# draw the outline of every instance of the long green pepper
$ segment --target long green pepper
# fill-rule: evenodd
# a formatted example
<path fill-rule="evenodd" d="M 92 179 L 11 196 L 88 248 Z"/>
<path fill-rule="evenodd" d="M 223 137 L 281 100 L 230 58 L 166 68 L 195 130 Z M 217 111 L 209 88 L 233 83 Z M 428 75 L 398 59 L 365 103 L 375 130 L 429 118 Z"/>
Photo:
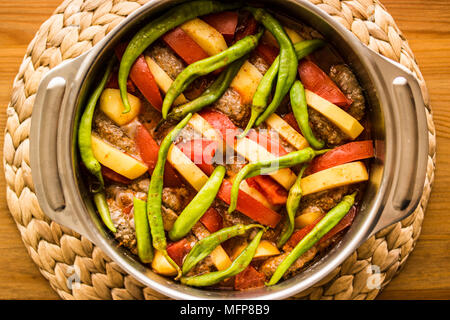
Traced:
<path fill-rule="evenodd" d="M 278 73 L 280 60 L 279 56 L 278 56 L 264 75 L 260 82 L 254 95 L 252 103 L 251 116 L 243 133 L 238 136 L 240 138 L 244 137 L 253 126 L 259 116 L 265 109 L 267 107 L 269 98 Z M 298 61 L 317 49 L 325 45 L 324 40 L 315 39 L 313 40 L 307 40 L 295 43 L 294 48 Z"/>
<path fill-rule="evenodd" d="M 306 99 L 305 91 L 303 86 L 301 82 L 297 80 L 292 87 L 290 93 L 290 98 L 292 110 L 295 118 L 303 135 L 310 145 L 315 149 L 322 149 L 324 146 L 324 142 L 319 140 L 315 137 L 313 132 L 309 124 L 309 118 Z"/>
<path fill-rule="evenodd" d="M 304 165 L 300 171 L 294 184 L 290 189 L 286 203 L 287 219 L 287 226 L 280 236 L 278 243 L 277 242 L 278 247 L 282 247 L 286 243 L 293 233 L 295 224 L 294 221 L 300 202 L 302 195 L 301 183 L 302 177 L 304 172 L 308 165 Z"/>
<path fill-rule="evenodd" d="M 259 40 L 263 33 L 262 29 L 257 35 L 250 35 L 238 41 L 227 49 L 213 56 L 201 60 L 191 64 L 184 69 L 176 78 L 171 85 L 164 98 L 162 109 L 162 113 L 163 119 L 167 119 L 169 110 L 175 100 L 193 81 L 199 77 L 210 73 L 216 70 L 226 66 L 251 52 L 258 44 Z"/>
<path fill-rule="evenodd" d="M 177 264 L 171 259 L 167 252 L 167 242 L 166 240 L 161 211 L 163 183 L 164 169 L 168 153 L 173 141 L 175 140 L 183 128 L 185 127 L 192 116 L 192 114 L 188 114 L 182 121 L 178 123 L 176 127 L 170 131 L 168 135 L 164 138 L 160 146 L 157 162 L 151 177 L 148 193 L 147 204 L 147 213 L 150 226 L 150 229 L 153 241 L 153 247 L 157 250 L 161 251 L 169 263 L 177 270 L 178 274 L 177 279 L 181 276 L 181 270 Z"/>
<path fill-rule="evenodd" d="M 270 173 L 281 169 L 295 166 L 302 163 L 309 162 L 316 156 L 327 152 L 327 150 L 322 150 L 316 151 L 309 147 L 307 148 L 289 153 L 283 156 L 273 159 L 249 163 L 241 169 L 235 177 L 232 186 L 230 203 L 228 212 L 233 212 L 236 208 L 240 183 L 244 180 L 257 175 Z"/>
<path fill-rule="evenodd" d="M 81 158 L 83 163 L 90 173 L 96 177 L 100 184 L 100 188 L 94 192 L 94 202 L 102 220 L 109 230 L 115 233 L 117 231 L 111 218 L 109 208 L 106 202 L 106 197 L 104 193 L 104 181 L 101 170 L 101 165 L 95 157 L 93 153 L 91 135 L 93 117 L 97 103 L 109 78 L 115 59 L 111 59 L 108 64 L 105 72 L 99 84 L 89 99 L 86 107 L 81 117 L 78 129 L 78 145 Z"/>
<path fill-rule="evenodd" d="M 276 269 L 270 280 L 266 285 L 275 285 L 281 278 L 295 261 L 303 254 L 312 247 L 335 226 L 336 226 L 349 211 L 353 205 L 355 200 L 356 192 L 352 194 L 345 196 L 342 201 L 327 213 L 317 224 L 295 247 Z"/>
<path fill-rule="evenodd" d="M 249 265 L 255 254 L 260 241 L 263 234 L 265 230 L 260 230 L 245 249 L 243 251 L 232 263 L 227 269 L 219 271 L 212 272 L 190 277 L 181 277 L 180 282 L 187 285 L 200 287 L 203 286 L 208 286 L 216 284 L 227 278 L 231 277 L 241 272 Z"/>
<path fill-rule="evenodd" d="M 216 232 L 211 234 L 198 242 L 195 245 L 188 254 L 184 260 L 182 270 L 183 275 L 187 274 L 196 264 L 205 258 L 217 247 L 222 243 L 233 237 L 244 235 L 247 231 L 254 228 L 258 228 L 265 229 L 265 227 L 261 225 L 257 224 L 244 225 L 242 224 L 238 224 L 230 227 L 224 228 Z"/>
<path fill-rule="evenodd" d="M 169 237 L 173 242 L 180 239 L 189 233 L 192 228 L 209 208 L 210 208 L 215 199 L 226 173 L 226 168 L 223 166 L 216 167 L 207 181 L 191 201 L 184 209 L 178 217 L 169 233 Z"/>
<path fill-rule="evenodd" d="M 133 201 L 134 207 L 134 220 L 136 235 L 138 255 L 140 259 L 143 263 L 151 263 L 153 259 L 153 254 L 151 236 L 149 225 L 148 217 L 146 211 L 146 202 L 135 197 Z"/>
<path fill-rule="evenodd" d="M 279 63 L 276 89 L 272 101 L 262 114 L 255 120 L 255 125 L 259 125 L 267 119 L 278 107 L 284 97 L 289 91 L 296 78 L 297 69 L 298 63 L 295 50 L 291 41 L 279 21 L 263 9 L 259 8 L 246 7 L 246 9 L 252 13 L 255 19 L 263 24 L 266 29 L 270 31 L 277 41 L 280 48 L 279 59 Z"/>
<path fill-rule="evenodd" d="M 181 120 L 186 114 L 190 113 L 194 113 L 200 111 L 204 107 L 210 105 L 219 100 L 228 88 L 234 78 L 247 58 L 247 55 L 234 62 L 228 66 L 226 70 L 222 72 L 216 80 L 206 89 L 202 95 L 195 99 L 185 104 L 176 107 L 168 114 L 167 119 L 172 120 Z"/>
<path fill-rule="evenodd" d="M 185 22 L 203 15 L 240 8 L 241 4 L 235 2 L 225 3 L 217 1 L 205 0 L 196 0 L 179 5 L 173 8 L 158 18 L 153 20 L 148 24 L 137 32 L 131 40 L 124 53 L 121 61 L 118 76 L 118 80 L 121 97 L 124 105 L 124 109 L 123 113 L 128 113 L 131 109 L 128 99 L 126 86 L 128 77 L 132 66 L 136 60 L 144 51 L 150 45 L 164 34 Z"/>

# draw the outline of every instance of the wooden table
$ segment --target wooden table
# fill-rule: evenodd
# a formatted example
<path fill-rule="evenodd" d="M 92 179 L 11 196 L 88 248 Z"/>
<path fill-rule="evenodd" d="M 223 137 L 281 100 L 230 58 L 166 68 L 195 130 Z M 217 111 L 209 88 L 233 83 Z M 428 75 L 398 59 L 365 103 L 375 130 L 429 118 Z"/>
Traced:
<path fill-rule="evenodd" d="M 431 198 L 424 222 L 421 236 L 403 271 L 387 287 L 379 296 L 380 299 L 450 299 L 450 132 L 450 11 L 447 0 L 384 0 L 383 2 L 407 37 L 420 65 L 430 92 L 438 138 L 438 148 L 436 177 Z M 18 70 L 28 45 L 41 24 L 47 19 L 62 0 L 2 0 L 0 4 L 0 67 L 0 126 L 3 133 L 6 120 L 5 109 L 10 98 L 13 79 Z M 0 299 L 59 299 L 29 256 L 21 240 L 20 234 L 8 211 L 6 203 L 4 174 L 0 174 L 0 246 Z"/>

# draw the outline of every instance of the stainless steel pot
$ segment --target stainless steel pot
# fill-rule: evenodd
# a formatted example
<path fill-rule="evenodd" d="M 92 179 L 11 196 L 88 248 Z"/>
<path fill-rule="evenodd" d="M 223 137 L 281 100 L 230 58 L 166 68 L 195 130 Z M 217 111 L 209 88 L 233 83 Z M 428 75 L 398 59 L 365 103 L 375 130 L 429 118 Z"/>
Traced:
<path fill-rule="evenodd" d="M 418 205 L 423 191 L 427 164 L 428 134 L 423 100 L 419 86 L 413 75 L 403 67 L 373 52 L 365 46 L 352 34 L 320 9 L 306 1 L 297 0 L 257 1 L 255 5 L 264 5 L 310 25 L 325 36 L 353 68 L 366 92 L 369 105 L 369 112 L 376 149 L 376 157 L 370 168 L 371 176 L 358 216 L 344 238 L 328 254 L 299 275 L 275 286 L 246 292 L 214 291 L 187 287 L 160 276 L 141 264 L 125 250 L 118 248 L 116 242 L 106 230 L 96 214 L 79 170 L 75 139 L 79 116 L 91 84 L 96 81 L 113 49 L 121 37 L 132 32 L 168 8 L 183 1 L 153 0 L 128 17 L 91 50 L 78 58 L 63 63 L 53 69 L 43 78 L 38 91 L 33 111 L 30 138 L 30 156 L 33 180 L 41 209 L 53 220 L 76 231 L 91 240 L 122 268 L 144 284 L 168 296 L 180 299 L 279 299 L 288 297 L 308 288 L 323 278 L 339 265 L 367 239 L 377 231 L 410 215 Z"/>

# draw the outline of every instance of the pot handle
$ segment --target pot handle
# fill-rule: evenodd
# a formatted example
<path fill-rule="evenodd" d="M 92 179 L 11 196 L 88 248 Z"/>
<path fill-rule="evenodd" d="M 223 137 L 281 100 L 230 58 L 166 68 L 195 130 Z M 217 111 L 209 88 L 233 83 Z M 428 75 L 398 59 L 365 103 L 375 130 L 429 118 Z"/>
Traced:
<path fill-rule="evenodd" d="M 66 61 L 53 69 L 45 75 L 41 82 L 37 92 L 32 114 L 30 133 L 30 161 L 32 172 L 32 176 L 36 194 L 40 207 L 47 216 L 58 223 L 86 236 L 88 233 L 78 218 L 75 210 L 71 210 L 72 206 L 69 198 L 65 194 L 61 177 L 65 174 L 58 167 L 58 151 L 57 142 L 59 134 L 58 130 L 61 113 L 68 107 L 71 88 L 76 82 L 76 75 L 86 55 L 73 60 Z"/>
<path fill-rule="evenodd" d="M 387 188 L 392 188 L 382 213 L 370 235 L 372 235 L 390 225 L 404 219 L 414 212 L 420 203 L 423 192 L 428 162 L 428 130 L 425 109 L 426 108 L 418 81 L 412 73 L 404 67 L 370 50 L 377 73 L 383 80 L 390 97 L 390 103 L 389 110 L 392 114 L 394 128 L 402 128 L 402 130 L 394 130 L 393 140 L 391 144 L 390 151 L 400 156 L 392 157 L 396 162 L 388 174 L 393 177 L 391 186 Z"/>

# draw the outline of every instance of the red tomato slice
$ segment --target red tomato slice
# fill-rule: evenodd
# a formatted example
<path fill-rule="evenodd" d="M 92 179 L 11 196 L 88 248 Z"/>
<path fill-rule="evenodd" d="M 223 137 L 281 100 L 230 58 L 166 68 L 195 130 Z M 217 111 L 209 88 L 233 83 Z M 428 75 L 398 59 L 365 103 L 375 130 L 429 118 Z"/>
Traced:
<path fill-rule="evenodd" d="M 337 147 L 320 156 L 315 158 L 311 163 L 307 170 L 307 174 L 312 174 L 316 172 L 357 160 L 361 160 L 370 158 L 374 156 L 374 151 L 373 144 L 371 140 L 367 140 L 363 141 L 357 141 L 348 143 Z"/>
<path fill-rule="evenodd" d="M 234 41 L 238 41 L 249 35 L 252 35 L 256 33 L 258 29 L 258 23 L 251 14 L 248 14 L 244 19 L 242 23 L 243 28 L 239 28 L 239 29 L 236 33 Z"/>
<path fill-rule="evenodd" d="M 302 59 L 299 63 L 298 68 L 299 75 L 302 82 L 305 88 L 313 92 L 332 103 L 345 109 L 347 109 L 352 104 L 352 100 L 347 98 L 338 87 L 325 72 L 320 69 L 315 63 L 311 61 L 306 59 Z"/>
<path fill-rule="evenodd" d="M 213 163 L 213 159 L 217 149 L 217 142 L 208 140 L 198 139 L 195 139 L 179 144 L 176 146 L 185 154 L 204 172 L 208 175 L 211 175 L 214 169 Z"/>
<path fill-rule="evenodd" d="M 255 49 L 257 54 L 266 61 L 267 64 L 272 65 L 275 60 L 279 54 L 279 49 L 271 45 L 264 43 L 260 43 Z"/>
<path fill-rule="evenodd" d="M 234 286 L 235 290 L 244 290 L 253 288 L 257 288 L 264 287 L 265 282 L 266 278 L 264 274 L 256 270 L 253 266 L 249 265 L 246 269 L 235 276 L 235 281 Z"/>
<path fill-rule="evenodd" d="M 185 238 L 182 239 L 176 242 L 171 243 L 167 245 L 167 252 L 174 262 L 178 264 L 181 268 L 183 261 L 184 257 L 188 254 L 191 249 L 190 243 Z"/>
<path fill-rule="evenodd" d="M 248 184 L 252 187 L 256 189 L 264 195 L 272 205 L 281 205 L 286 203 L 288 195 L 288 193 L 283 187 L 270 177 L 266 175 L 259 175 L 246 180 Z"/>
<path fill-rule="evenodd" d="M 132 181 L 129 179 L 114 171 L 107 167 L 103 166 L 102 167 L 101 169 L 103 177 L 111 181 L 120 183 L 125 184 L 130 184 Z"/>
<path fill-rule="evenodd" d="M 159 111 L 161 111 L 162 105 L 162 98 L 159 89 L 153 76 L 147 64 L 143 55 L 140 55 L 136 60 L 132 67 L 130 71 L 130 78 L 138 88 L 143 95 L 150 103 L 153 107 Z M 116 54 L 120 61 L 126 48 L 127 44 L 121 44 L 116 47 Z"/>
<path fill-rule="evenodd" d="M 240 212 L 246 215 L 252 219 L 262 224 L 275 228 L 281 219 L 281 215 L 271 209 L 266 207 L 261 203 L 243 191 L 241 189 L 238 194 L 237 209 Z M 230 205 L 232 183 L 227 180 L 224 180 L 219 191 L 217 196 L 223 201 Z"/>
<path fill-rule="evenodd" d="M 357 211 L 354 205 L 350 210 L 339 223 L 320 239 L 318 243 L 322 243 L 329 239 L 346 228 L 351 225 L 356 215 L 356 211 Z M 312 230 L 323 217 L 317 219 L 316 221 L 309 225 L 297 231 L 293 234 L 289 240 L 286 245 L 293 248 Z"/>
<path fill-rule="evenodd" d="M 227 42 L 228 43 L 233 40 L 235 34 L 238 21 L 238 13 L 233 11 L 226 11 L 224 12 L 214 13 L 202 17 L 202 21 L 203 20 L 214 28 L 222 34 Z"/>
<path fill-rule="evenodd" d="M 292 112 L 287 114 L 282 118 L 287 122 L 287 123 L 299 133 L 302 134 L 297 122 L 293 113 Z"/>
<path fill-rule="evenodd" d="M 145 127 L 141 125 L 136 131 L 135 139 L 137 148 L 139 151 L 142 161 L 147 165 L 149 169 L 149 173 L 152 174 L 156 164 L 158 156 L 159 146 L 153 138 Z M 164 175 L 164 185 L 171 187 L 175 187 L 180 186 L 180 179 L 177 174 L 175 170 L 170 163 L 166 162 L 165 166 Z"/>
<path fill-rule="evenodd" d="M 223 219 L 222 217 L 216 209 L 212 207 L 210 207 L 203 215 L 200 219 L 200 222 L 212 233 L 216 232 L 221 229 L 223 228 Z"/>
<path fill-rule="evenodd" d="M 113 72 L 110 77 L 106 85 L 106 89 L 107 88 L 119 89 L 118 81 L 118 77 L 116 72 Z M 127 81 L 127 92 L 131 93 L 135 93 L 136 89 L 136 88 L 133 82 L 129 79 Z"/>
<path fill-rule="evenodd" d="M 194 40 L 179 27 L 176 27 L 170 31 L 165 34 L 162 38 L 166 44 L 188 64 L 191 64 L 195 62 L 210 57 Z"/>

